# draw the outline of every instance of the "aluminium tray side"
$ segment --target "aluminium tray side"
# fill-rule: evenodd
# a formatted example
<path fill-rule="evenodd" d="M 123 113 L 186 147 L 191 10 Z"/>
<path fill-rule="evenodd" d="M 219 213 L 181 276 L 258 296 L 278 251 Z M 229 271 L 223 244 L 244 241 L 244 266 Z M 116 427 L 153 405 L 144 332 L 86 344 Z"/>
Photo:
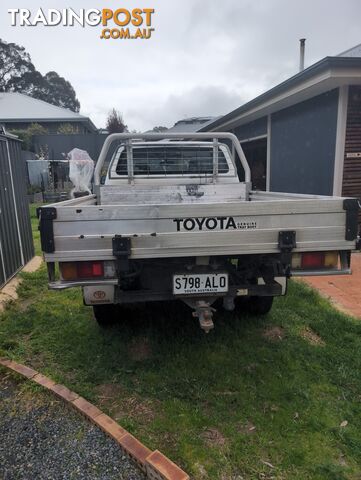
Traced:
<path fill-rule="evenodd" d="M 55 246 L 55 252 L 45 254 L 46 261 L 58 261 L 96 259 L 113 259 L 111 241 L 115 234 L 131 237 L 131 259 L 219 255 L 238 255 L 256 253 L 278 253 L 278 233 L 282 230 L 295 230 L 297 246 L 295 251 L 340 250 L 351 250 L 355 248 L 355 241 L 349 241 L 345 239 L 346 214 L 342 198 L 295 195 L 276 197 L 262 193 L 262 200 L 243 202 L 195 204 L 139 205 L 56 205 L 57 215 L 53 223 Z"/>

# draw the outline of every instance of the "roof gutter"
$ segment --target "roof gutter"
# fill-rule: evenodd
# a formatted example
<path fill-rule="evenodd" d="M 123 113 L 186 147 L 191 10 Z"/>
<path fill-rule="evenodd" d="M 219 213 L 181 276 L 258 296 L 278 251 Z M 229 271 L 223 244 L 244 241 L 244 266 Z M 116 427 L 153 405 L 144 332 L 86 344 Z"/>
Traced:
<path fill-rule="evenodd" d="M 73 122 L 80 123 L 84 123 L 88 125 L 89 129 L 95 133 L 98 131 L 97 127 L 93 123 L 90 118 L 84 117 L 76 118 L 73 117 L 69 118 L 56 119 L 52 118 L 23 118 L 19 119 L 9 118 L 0 118 L 0 123 L 46 123 L 75 123 Z"/>

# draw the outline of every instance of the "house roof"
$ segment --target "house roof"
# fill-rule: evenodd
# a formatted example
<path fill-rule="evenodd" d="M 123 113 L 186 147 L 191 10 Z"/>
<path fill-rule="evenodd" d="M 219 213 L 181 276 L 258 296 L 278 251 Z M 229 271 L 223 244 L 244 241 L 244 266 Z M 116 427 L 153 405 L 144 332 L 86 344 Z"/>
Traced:
<path fill-rule="evenodd" d="M 274 87 L 252 100 L 227 114 L 206 125 L 201 127 L 198 131 L 212 131 L 232 128 L 233 126 L 243 124 L 277 111 L 343 85 L 357 84 L 361 84 L 361 58 L 354 56 L 338 56 L 336 57 L 326 57 L 323 59 Z"/>
<path fill-rule="evenodd" d="M 205 116 L 203 117 L 190 117 L 182 119 L 176 122 L 173 126 L 166 130 L 167 133 L 179 133 L 177 132 L 186 133 L 190 133 L 195 132 L 199 130 L 201 126 L 205 126 L 220 117 L 210 116 Z M 142 133 L 154 133 L 154 130 L 148 130 Z"/>
<path fill-rule="evenodd" d="M 78 122 L 87 123 L 90 130 L 97 131 L 96 127 L 89 118 L 65 108 L 59 107 L 38 99 L 36 99 L 24 94 L 12 92 L 0 92 L 0 122 L 8 123 L 47 122 Z"/>
<path fill-rule="evenodd" d="M 357 45 L 345 51 L 344 51 L 337 55 L 339 57 L 361 57 L 361 43 Z"/>
<path fill-rule="evenodd" d="M 180 120 L 175 123 L 174 126 L 168 129 L 166 133 L 176 133 L 180 132 L 183 133 L 192 132 L 196 132 L 201 126 L 205 126 L 210 123 L 214 121 L 217 117 L 213 117 L 210 116 L 206 117 L 192 117 Z"/>

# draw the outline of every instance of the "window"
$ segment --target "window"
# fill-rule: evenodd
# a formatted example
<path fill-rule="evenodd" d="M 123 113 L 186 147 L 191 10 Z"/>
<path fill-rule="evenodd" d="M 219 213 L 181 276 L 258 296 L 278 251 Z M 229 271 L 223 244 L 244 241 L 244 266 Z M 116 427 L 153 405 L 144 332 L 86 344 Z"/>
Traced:
<path fill-rule="evenodd" d="M 139 147 L 133 146 L 133 165 L 134 175 L 186 175 L 213 174 L 213 147 L 189 146 L 151 146 Z M 125 148 L 121 147 L 116 154 L 117 163 L 116 170 L 117 175 L 127 175 L 127 157 Z M 218 154 L 218 173 L 227 173 L 229 169 L 223 150 L 219 149 Z"/>

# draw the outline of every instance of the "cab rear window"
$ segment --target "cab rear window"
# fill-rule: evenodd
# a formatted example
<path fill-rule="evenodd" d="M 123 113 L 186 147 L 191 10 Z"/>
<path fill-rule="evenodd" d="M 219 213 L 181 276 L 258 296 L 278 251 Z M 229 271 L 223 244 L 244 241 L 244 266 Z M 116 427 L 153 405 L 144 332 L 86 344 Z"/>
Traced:
<path fill-rule="evenodd" d="M 133 165 L 134 175 L 184 175 L 213 174 L 213 147 L 184 147 L 168 146 L 156 147 L 152 146 L 148 147 L 139 147 L 133 146 Z M 120 148 L 116 154 L 116 173 L 119 175 L 128 175 L 126 149 Z M 228 173 L 229 169 L 224 153 L 220 148 L 218 151 L 218 173 Z"/>

